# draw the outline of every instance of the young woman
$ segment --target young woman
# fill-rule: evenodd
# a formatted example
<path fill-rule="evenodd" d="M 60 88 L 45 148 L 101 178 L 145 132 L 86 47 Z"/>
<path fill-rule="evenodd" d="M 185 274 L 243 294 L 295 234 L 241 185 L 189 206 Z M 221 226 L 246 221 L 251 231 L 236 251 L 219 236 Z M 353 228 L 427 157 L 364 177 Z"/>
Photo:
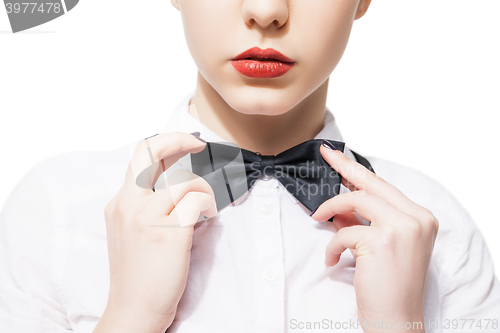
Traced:
<path fill-rule="evenodd" d="M 365 157 L 374 173 L 346 145 L 341 151 L 330 144 L 343 141 L 332 114 L 326 107 L 328 79 L 343 55 L 353 22 L 365 15 L 371 0 L 306 1 L 302 0 L 171 0 L 182 16 L 188 46 L 199 70 L 196 89 L 183 99 L 162 133 L 125 148 L 104 154 L 77 154 L 56 158 L 37 166 L 16 189 L 2 214 L 3 260 L 8 268 L 1 273 L 2 307 L 6 309 L 0 320 L 1 331 L 84 332 L 291 332 L 296 331 L 409 332 L 462 331 L 454 322 L 470 321 L 483 332 L 497 332 L 500 309 L 500 287 L 494 275 L 490 256 L 479 233 L 463 207 L 443 187 L 415 170 L 375 157 Z M 319 138 L 315 153 L 342 176 L 342 191 L 310 210 L 273 175 L 260 177 L 243 197 L 218 212 L 214 189 L 206 180 L 189 171 L 180 171 L 163 180 L 158 176 L 187 154 L 204 152 L 208 142 L 229 142 L 260 155 L 277 155 L 300 144 Z M 24 251 L 27 242 L 37 249 L 36 253 Z M 209 218 L 199 221 L 200 213 Z"/>

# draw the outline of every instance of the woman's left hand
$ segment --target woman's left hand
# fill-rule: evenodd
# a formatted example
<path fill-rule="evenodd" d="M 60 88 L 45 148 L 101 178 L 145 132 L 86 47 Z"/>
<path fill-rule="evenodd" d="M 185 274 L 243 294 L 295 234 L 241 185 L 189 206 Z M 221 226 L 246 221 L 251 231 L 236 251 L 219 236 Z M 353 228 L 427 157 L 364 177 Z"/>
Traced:
<path fill-rule="evenodd" d="M 359 322 L 383 323 L 386 328 L 388 321 L 392 322 L 392 329 L 386 329 L 381 331 L 425 332 L 423 328 L 406 330 L 402 327 L 396 328 L 398 322 L 405 323 L 421 322 L 423 327 L 423 309 L 425 284 L 430 261 L 439 226 L 438 221 L 430 211 L 407 198 L 402 192 L 360 164 L 353 161 L 338 150 L 330 150 L 323 145 L 319 148 L 323 157 L 342 177 L 342 182 L 351 192 L 340 194 L 326 201 L 319 207 L 311 217 L 317 221 L 326 221 L 334 215 L 333 222 L 338 231 L 327 246 L 325 264 L 331 266 L 337 264 L 341 254 L 347 249 L 351 249 L 356 259 L 356 265 L 353 284 L 355 289 L 358 311 Z M 370 226 L 364 226 L 354 213 L 371 222 Z M 365 332 L 371 331 L 367 325 Z M 380 332 L 381 328 L 373 330 Z"/>

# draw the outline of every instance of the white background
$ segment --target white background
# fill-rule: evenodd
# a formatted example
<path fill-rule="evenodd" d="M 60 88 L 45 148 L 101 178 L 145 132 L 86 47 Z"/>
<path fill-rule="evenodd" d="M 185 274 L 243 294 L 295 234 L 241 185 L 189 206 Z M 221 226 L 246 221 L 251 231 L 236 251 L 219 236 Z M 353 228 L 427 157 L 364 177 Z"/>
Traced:
<path fill-rule="evenodd" d="M 478 225 L 494 258 L 497 276 L 500 276 L 500 218 L 498 214 L 500 180 L 498 151 L 499 135 L 500 49 L 500 0 L 459 0 L 374 0 L 366 16 L 355 22 L 350 42 L 343 59 L 331 77 L 327 105 L 333 112 L 346 142 L 361 154 L 380 157 L 413 167 L 437 180 L 450 190 L 467 209 Z M 184 40 L 180 16 L 168 0 L 122 0 L 92 1 L 82 0 L 72 11 L 56 20 L 24 32 L 12 34 L 5 9 L 0 9 L 0 146 L 2 153 L 0 168 L 0 206 L 24 174 L 35 164 L 54 155 L 72 151 L 114 149 L 157 133 L 163 128 L 171 110 L 187 92 L 195 87 L 196 69 Z"/>

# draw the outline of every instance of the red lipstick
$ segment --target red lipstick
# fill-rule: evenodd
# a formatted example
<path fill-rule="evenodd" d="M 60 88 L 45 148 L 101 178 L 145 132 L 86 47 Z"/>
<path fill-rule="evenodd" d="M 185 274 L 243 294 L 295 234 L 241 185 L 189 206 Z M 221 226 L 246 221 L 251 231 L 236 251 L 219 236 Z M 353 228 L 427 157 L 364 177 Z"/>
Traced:
<path fill-rule="evenodd" d="M 263 50 L 258 47 L 253 47 L 240 54 L 231 60 L 232 66 L 240 73 L 248 77 L 257 78 L 272 78 L 281 76 L 285 74 L 293 67 L 295 62 L 281 53 L 271 48 Z"/>

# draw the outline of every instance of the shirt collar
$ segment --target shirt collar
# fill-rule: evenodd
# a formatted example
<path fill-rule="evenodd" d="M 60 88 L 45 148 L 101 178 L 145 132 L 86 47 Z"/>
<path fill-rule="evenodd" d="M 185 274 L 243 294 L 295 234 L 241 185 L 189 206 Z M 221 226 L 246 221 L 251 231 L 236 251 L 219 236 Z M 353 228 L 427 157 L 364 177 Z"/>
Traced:
<path fill-rule="evenodd" d="M 190 101 L 194 95 L 195 91 L 194 89 L 185 95 L 177 105 L 167 122 L 166 126 L 162 129 L 161 133 L 170 132 L 183 132 L 185 133 L 200 132 L 200 138 L 210 142 L 229 142 L 222 138 L 213 131 L 191 115 L 188 111 Z M 324 126 L 320 132 L 313 139 L 327 139 L 344 142 L 342 136 L 336 124 L 334 115 L 326 106 L 324 121 Z M 344 150 L 344 154 L 353 161 L 357 161 L 354 156 L 346 143 Z M 285 191 L 292 202 L 297 203 L 298 201 L 293 195 Z M 233 203 L 233 205 L 237 204 L 238 200 Z"/>

